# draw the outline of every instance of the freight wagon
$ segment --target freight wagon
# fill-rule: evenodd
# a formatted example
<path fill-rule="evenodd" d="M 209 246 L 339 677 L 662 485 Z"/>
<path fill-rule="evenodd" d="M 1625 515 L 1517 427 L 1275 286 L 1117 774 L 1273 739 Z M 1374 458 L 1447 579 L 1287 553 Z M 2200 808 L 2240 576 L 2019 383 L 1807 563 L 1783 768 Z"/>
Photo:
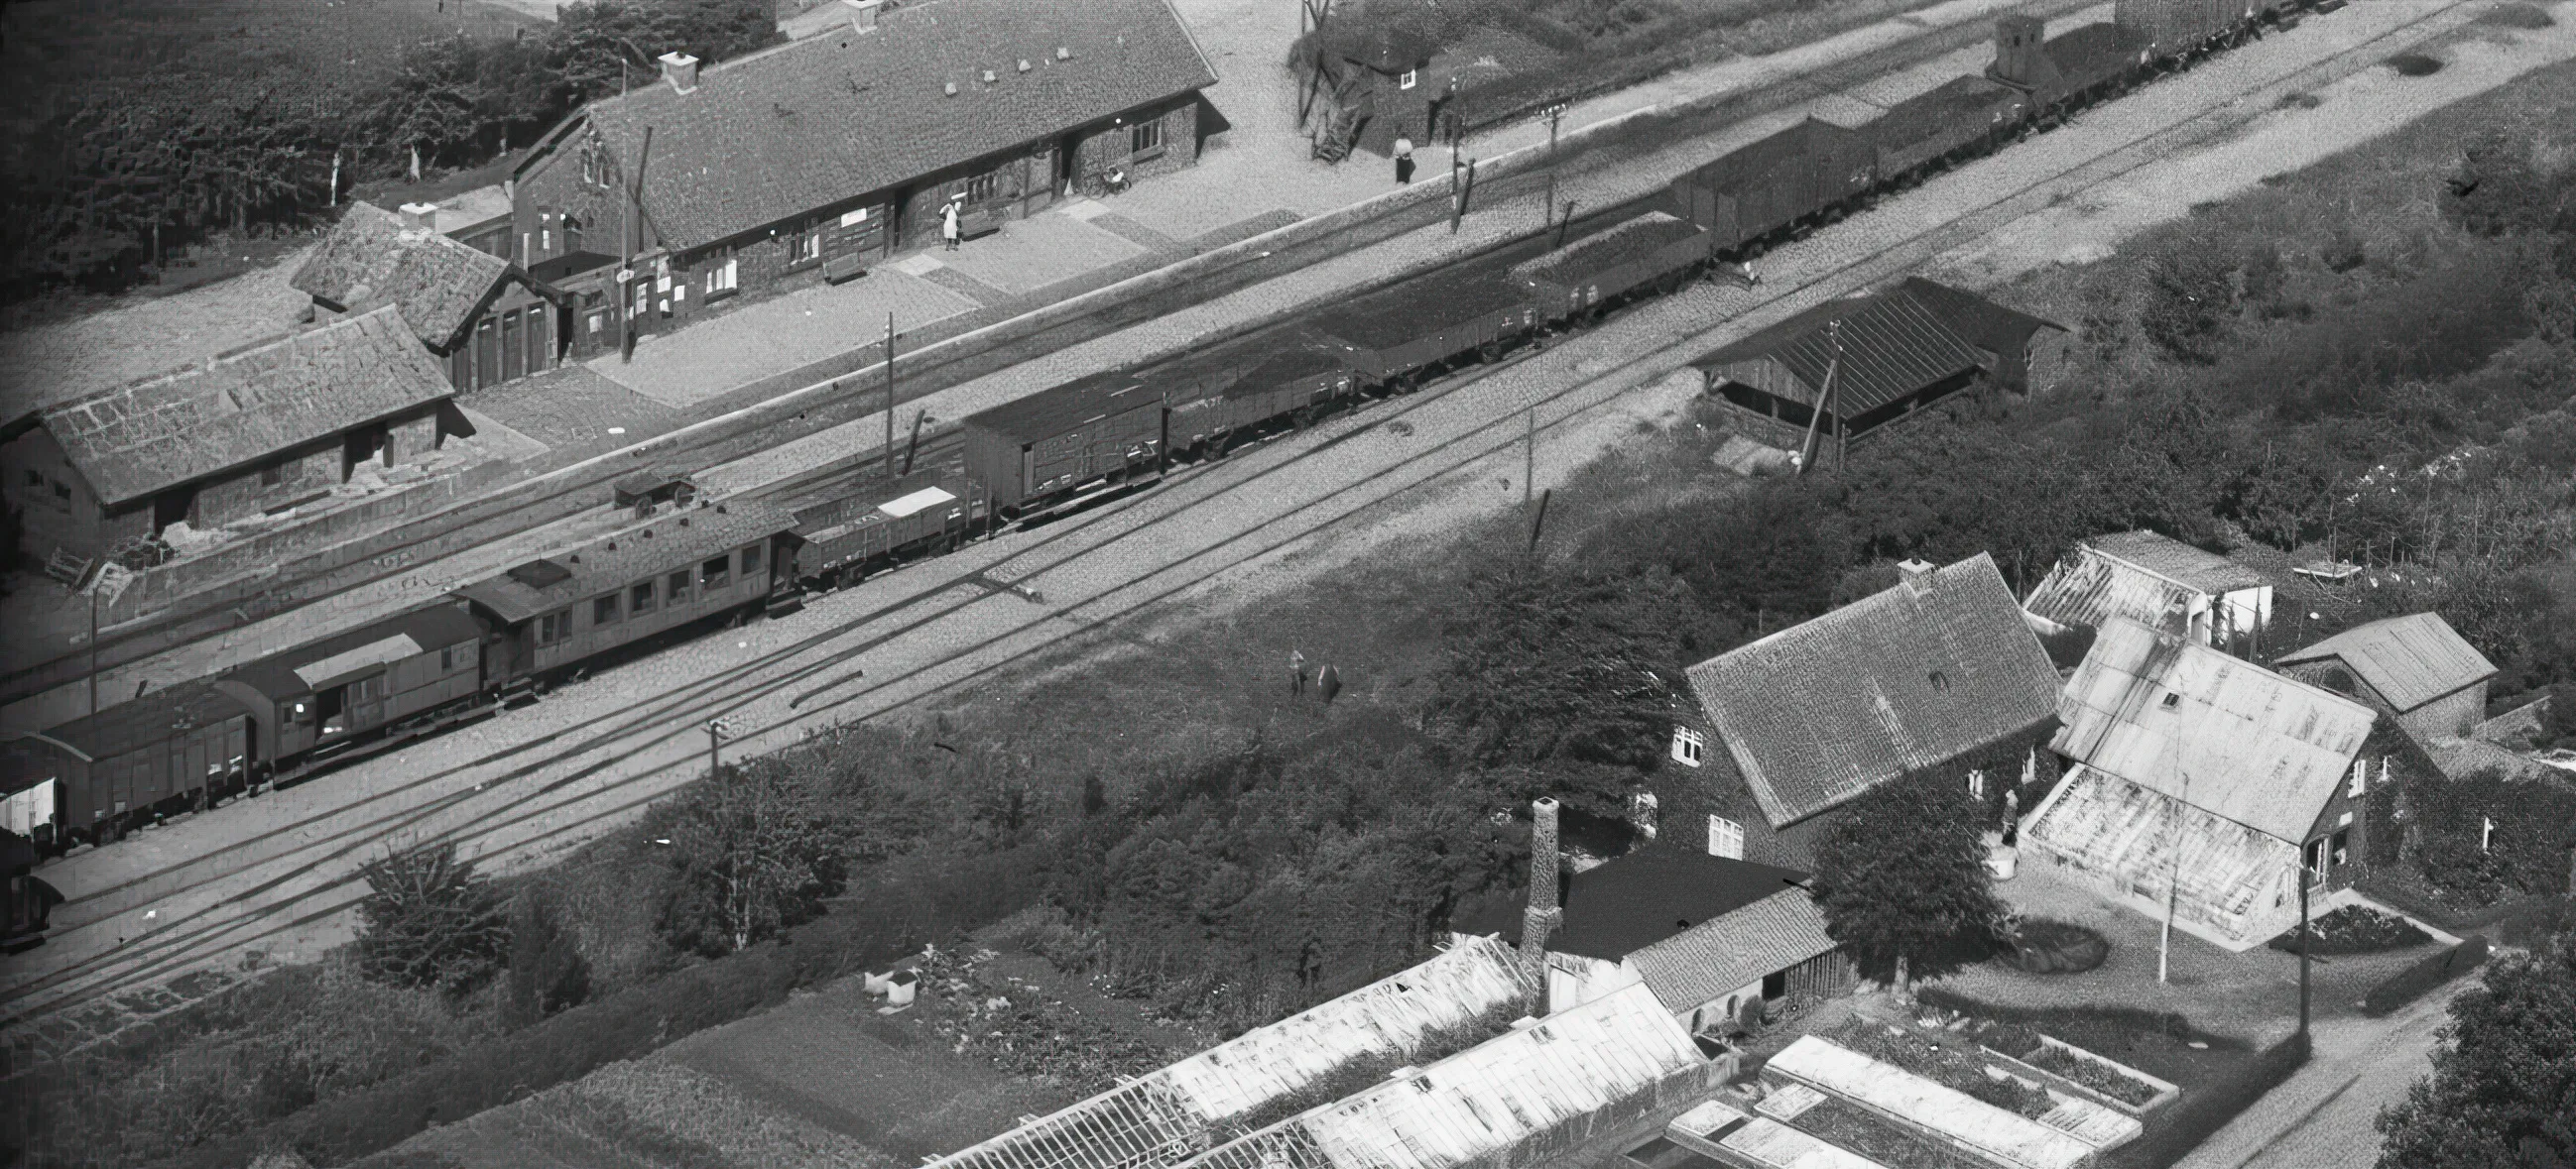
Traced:
<path fill-rule="evenodd" d="M 1175 453 L 1187 457 L 1220 457 L 1234 445 L 1284 423 L 1309 424 L 1323 412 L 1357 400 L 1361 385 L 1350 344 L 1303 325 L 1291 325 L 1148 368 L 1144 376 L 1162 391 L 1168 413 L 1166 429 Z"/>
<path fill-rule="evenodd" d="M 1139 474 L 1160 474 L 1167 454 L 1162 394 L 1131 371 L 1116 370 L 1082 378 L 972 415 L 962 423 L 966 472 L 985 488 L 994 517 L 1009 520 L 1053 505 L 1092 483 L 1125 481 Z"/>
<path fill-rule="evenodd" d="M 2152 53 L 2111 23 L 2094 23 L 2047 39 L 2043 20 L 2014 14 L 1997 20 L 1997 51 L 1987 76 L 2028 95 L 2032 123 L 2044 126 L 2056 124 L 2066 112 L 2126 87 L 2148 63 Z"/>
<path fill-rule="evenodd" d="M 40 855 L 30 839 L 13 831 L 0 830 L 0 952 L 15 954 L 42 945 L 50 913 L 64 898 L 51 886 L 31 873 Z"/>
<path fill-rule="evenodd" d="M 211 680 L 200 680 L 149 693 L 50 730 L 42 738 L 15 738 L 7 745 L 5 778 L 11 792 L 7 825 L 50 856 L 80 843 L 109 843 L 156 817 L 202 806 L 240 787 L 252 761 L 250 710 Z"/>
<path fill-rule="evenodd" d="M 1550 324 L 1591 319 L 1631 293 L 1644 288 L 1663 295 L 1681 290 L 1709 260 L 1712 235 L 1704 228 L 1660 211 L 1647 211 L 1562 248 L 1513 266 L 1511 272 L 1529 287 L 1539 322 Z"/>
<path fill-rule="evenodd" d="M 484 685 L 503 695 L 539 690 L 552 675 L 676 629 L 766 606 L 774 592 L 773 565 L 795 522 L 788 514 L 762 504 L 739 501 L 709 505 L 668 513 L 565 554 L 531 561 L 455 591 L 486 624 Z"/>
<path fill-rule="evenodd" d="M 1313 320 L 1314 328 L 1349 345 L 1352 366 L 1374 386 L 1413 385 L 1468 353 L 1491 362 L 1534 334 L 1539 319 L 1528 289 L 1513 277 L 1502 259 L 1486 258 L 1410 279 L 1378 292 L 1325 311 Z"/>
<path fill-rule="evenodd" d="M 1964 76 L 1894 106 L 1865 129 L 1875 153 L 1875 171 L 1881 181 L 1893 185 L 1908 183 L 1953 161 L 1988 151 L 2016 133 L 2028 115 L 2029 99 L 2023 92 L 1985 77 Z"/>
<path fill-rule="evenodd" d="M 940 554 L 971 535 L 986 517 L 978 487 L 959 470 L 939 468 L 865 486 L 851 494 L 795 513 L 795 546 L 790 554 L 795 580 L 811 587 L 838 587 L 917 556 Z"/>
<path fill-rule="evenodd" d="M 1870 191 L 1875 183 L 1875 150 L 1864 134 L 1811 117 L 1676 178 L 1671 186 L 1674 214 L 1711 232 L 1712 253 L 1750 259 L 1773 237 L 1819 221 Z"/>

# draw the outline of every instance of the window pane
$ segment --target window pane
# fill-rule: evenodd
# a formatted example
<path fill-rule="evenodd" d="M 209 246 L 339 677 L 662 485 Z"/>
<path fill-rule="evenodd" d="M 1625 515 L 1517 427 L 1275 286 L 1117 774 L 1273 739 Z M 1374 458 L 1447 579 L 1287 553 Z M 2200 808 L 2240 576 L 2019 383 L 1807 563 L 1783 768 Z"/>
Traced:
<path fill-rule="evenodd" d="M 593 625 L 609 624 L 617 619 L 618 611 L 618 598 L 612 594 L 595 598 Z"/>
<path fill-rule="evenodd" d="M 689 594 L 690 574 L 685 570 L 670 574 L 667 582 L 668 588 L 668 595 L 673 604 L 684 603 Z"/>
<path fill-rule="evenodd" d="M 740 556 L 741 562 L 741 572 L 746 578 L 759 570 L 761 561 L 761 550 L 756 546 L 743 549 Z"/>
<path fill-rule="evenodd" d="M 706 561 L 701 567 L 701 579 L 705 586 L 711 588 L 723 587 L 729 580 L 729 560 L 723 556 Z"/>
<path fill-rule="evenodd" d="M 630 610 L 638 614 L 651 611 L 655 603 L 655 586 L 650 580 L 631 587 Z"/>

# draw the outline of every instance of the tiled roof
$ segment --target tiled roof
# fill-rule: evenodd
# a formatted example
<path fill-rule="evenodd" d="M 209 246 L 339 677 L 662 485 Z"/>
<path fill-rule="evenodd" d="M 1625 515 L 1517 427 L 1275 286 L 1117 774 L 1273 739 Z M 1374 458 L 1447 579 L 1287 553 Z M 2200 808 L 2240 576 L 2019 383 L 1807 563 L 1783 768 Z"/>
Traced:
<path fill-rule="evenodd" d="M 1807 387 L 1810 395 L 1820 395 L 1837 352 L 1828 325 L 1841 324 L 1839 371 L 1835 374 L 1836 416 L 1850 419 L 1982 366 L 1979 353 L 1919 300 L 1901 290 L 1833 302 L 1804 312 L 1693 361 L 1704 373 L 1734 363 L 1767 359 L 1778 362 Z"/>
<path fill-rule="evenodd" d="M 95 492 L 111 507 L 247 464 L 448 398 L 454 392 L 442 370 L 389 305 L 365 314 L 279 339 L 210 362 L 52 408 L 43 421 Z"/>
<path fill-rule="evenodd" d="M 1922 582 L 1899 585 L 1691 668 L 1687 674 L 1707 716 L 1772 825 L 1781 828 L 1846 802 L 1889 780 L 2042 726 L 2056 715 L 2059 678 L 1988 554 L 1930 571 Z"/>
<path fill-rule="evenodd" d="M 535 561 L 456 590 L 456 595 L 489 608 L 506 622 L 517 623 L 632 584 L 660 572 L 693 569 L 703 560 L 793 529 L 793 515 L 761 503 L 732 499 L 724 503 L 676 511 L 602 538 L 575 550 Z"/>
<path fill-rule="evenodd" d="M 2281 839 L 2301 842 L 2359 753 L 2377 717 L 2370 707 L 2211 649 L 2122 619 L 2102 626 L 2090 654 L 2066 685 L 2060 713 L 2063 725 L 2051 746 L 2067 758 Z"/>
<path fill-rule="evenodd" d="M 2498 673 L 2497 668 L 2436 613 L 2426 612 L 2385 619 L 2358 626 L 2281 657 L 2277 663 L 2285 665 L 2337 658 L 2401 712 L 2410 711 Z"/>
<path fill-rule="evenodd" d="M 2263 586 L 2271 582 L 2246 565 L 2146 529 L 2095 537 L 2082 542 L 2088 548 L 2132 566 L 2212 595 Z"/>
<path fill-rule="evenodd" d="M 1959 336 L 1980 349 L 2000 354 L 2018 352 L 2033 335 L 2043 330 L 2067 331 L 2062 325 L 2014 310 L 1972 293 L 1919 277 L 1908 277 L 1897 287 L 1930 311 Z M 1959 79 L 1981 85 L 1992 84 L 1979 77 Z"/>
<path fill-rule="evenodd" d="M 638 158 L 647 126 L 653 130 L 652 153 L 644 168 L 644 204 L 658 238 L 681 249 L 709 244 L 1217 83 L 1212 68 L 1167 0 L 934 0 L 885 12 L 874 29 L 823 33 L 700 71 L 695 89 L 683 95 L 662 79 L 589 106 L 588 118 L 622 159 Z"/>
<path fill-rule="evenodd" d="M 1641 978 L 1669 1011 L 1687 1012 L 1773 974 L 1834 950 L 1837 945 L 1827 930 L 1825 917 L 1809 892 L 1796 888 L 1782 890 L 1629 955 Z"/>
<path fill-rule="evenodd" d="M 310 693 L 370 664 L 479 640 L 482 627 L 458 604 L 444 601 L 243 665 L 225 675 L 277 700 Z M 397 655 L 370 651 L 390 645 L 408 648 Z"/>
<path fill-rule="evenodd" d="M 1807 876 L 1798 871 L 1718 856 L 1675 844 L 1659 844 L 1610 860 L 1567 878 L 1562 892 L 1563 924 L 1548 936 L 1548 949 L 1613 962 L 1784 890 Z M 1522 899 L 1507 895 L 1486 900 L 1461 918 L 1455 929 L 1466 934 L 1496 934 L 1516 944 L 1520 938 Z"/>
<path fill-rule="evenodd" d="M 358 314 L 383 304 L 394 304 L 422 343 L 444 350 L 453 344 L 510 272 L 510 263 L 431 229 L 408 229 L 399 216 L 365 203 L 355 203 L 290 282 L 292 287 Z"/>

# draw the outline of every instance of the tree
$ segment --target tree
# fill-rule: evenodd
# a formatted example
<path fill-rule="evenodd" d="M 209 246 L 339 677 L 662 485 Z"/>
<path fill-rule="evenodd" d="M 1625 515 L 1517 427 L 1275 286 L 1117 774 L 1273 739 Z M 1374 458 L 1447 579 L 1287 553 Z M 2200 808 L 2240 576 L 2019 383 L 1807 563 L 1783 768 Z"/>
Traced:
<path fill-rule="evenodd" d="M 590 992 L 589 968 L 578 947 L 578 935 L 565 927 L 551 899 L 534 889 L 515 899 L 507 980 L 508 995 L 503 1004 L 504 1026 L 525 1027 L 585 1000 Z"/>
<path fill-rule="evenodd" d="M 660 921 L 663 934 L 675 946 L 712 957 L 739 951 L 822 914 L 825 902 L 844 887 L 859 793 L 856 781 L 804 785 L 789 764 L 763 759 L 747 767 L 723 769 L 716 777 L 693 786 L 647 821 L 647 836 L 671 841 L 666 857 L 674 875 Z"/>
<path fill-rule="evenodd" d="M 2483 983 L 2463 989 L 2452 1001 L 2430 1075 L 2412 1085 L 2406 1099 L 2382 1111 L 2376 1121 L 2382 1140 L 2378 1164 L 2383 1169 L 2489 1169 L 2508 1166 L 2562 1167 L 2576 1163 L 2576 939 L 2563 934 L 2535 954 L 2503 956 L 2486 966 Z"/>
<path fill-rule="evenodd" d="M 1909 974 L 1933 978 L 1963 965 L 1992 941 L 2004 916 L 1985 866 L 1986 807 L 1946 779 L 1921 773 L 1881 785 L 1855 800 L 1825 834 L 1816 851 L 1816 892 L 1831 934 L 1868 972 L 1893 970 L 1900 988 Z"/>
<path fill-rule="evenodd" d="M 1630 575 L 1516 565 L 1484 573 L 1468 583 L 1469 599 L 1449 631 L 1454 645 L 1428 715 L 1475 759 L 1489 763 L 1525 763 L 1564 759 L 1650 767 L 1660 755 L 1677 668 L 1673 653 L 1677 630 L 1695 618 L 1687 588 L 1660 569 Z"/>
<path fill-rule="evenodd" d="M 481 987 L 497 972 L 511 937 L 504 899 L 469 863 L 457 860 L 452 843 L 440 843 L 393 854 L 368 864 L 362 872 L 371 892 L 359 905 L 361 922 L 355 948 L 359 973 L 368 980 L 404 986 L 434 988 L 460 997 Z"/>

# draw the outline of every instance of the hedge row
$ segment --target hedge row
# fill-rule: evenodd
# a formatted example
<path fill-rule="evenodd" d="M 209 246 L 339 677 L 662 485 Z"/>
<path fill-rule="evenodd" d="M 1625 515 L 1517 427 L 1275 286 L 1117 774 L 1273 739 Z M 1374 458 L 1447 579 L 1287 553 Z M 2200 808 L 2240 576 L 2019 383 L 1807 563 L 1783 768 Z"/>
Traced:
<path fill-rule="evenodd" d="M 2372 987 L 2360 1003 L 2362 1012 L 2369 1017 L 2384 1017 L 2412 1002 L 2434 988 L 2479 966 L 2489 955 L 2489 942 L 2481 935 L 2472 935 L 2459 944 L 2429 955 Z"/>
<path fill-rule="evenodd" d="M 2106 1154 L 2101 1169 L 2167 1169 L 2237 1117 L 2269 1091 L 2283 1083 L 2309 1060 L 2311 1052 L 2309 1033 L 2300 1030 L 2221 1077 L 2189 1089 L 2155 1120 L 2139 1140 Z"/>
<path fill-rule="evenodd" d="M 2243 1046 L 2197 1030 L 2182 1014 L 2116 1005 L 2096 1005 L 2065 1007 L 2032 1007 L 1989 1002 L 1939 986 L 1921 986 L 1916 995 L 1921 1003 L 1981 1018 L 2045 1029 L 2047 1024 L 2077 1021 L 2098 1022 L 2168 1035 L 2185 1041 L 2196 1040 L 2229 1046 Z"/>
<path fill-rule="evenodd" d="M 409 1075 L 305 1109 L 260 1130 L 191 1151 L 169 1163 L 175 1169 L 236 1169 L 264 1151 L 291 1148 L 318 1166 L 341 1164 L 389 1148 L 435 1124 L 452 1122 L 576 1079 L 613 1061 L 637 1058 L 699 1030 L 738 1020 L 782 1001 L 797 987 L 826 982 L 915 953 L 921 945 L 990 923 L 1036 900 L 1044 880 L 1044 863 L 1016 851 L 918 865 L 855 891 L 834 912 L 778 941 L 676 972 L 646 985 L 577 1007 L 519 1032 L 487 1041 Z"/>

